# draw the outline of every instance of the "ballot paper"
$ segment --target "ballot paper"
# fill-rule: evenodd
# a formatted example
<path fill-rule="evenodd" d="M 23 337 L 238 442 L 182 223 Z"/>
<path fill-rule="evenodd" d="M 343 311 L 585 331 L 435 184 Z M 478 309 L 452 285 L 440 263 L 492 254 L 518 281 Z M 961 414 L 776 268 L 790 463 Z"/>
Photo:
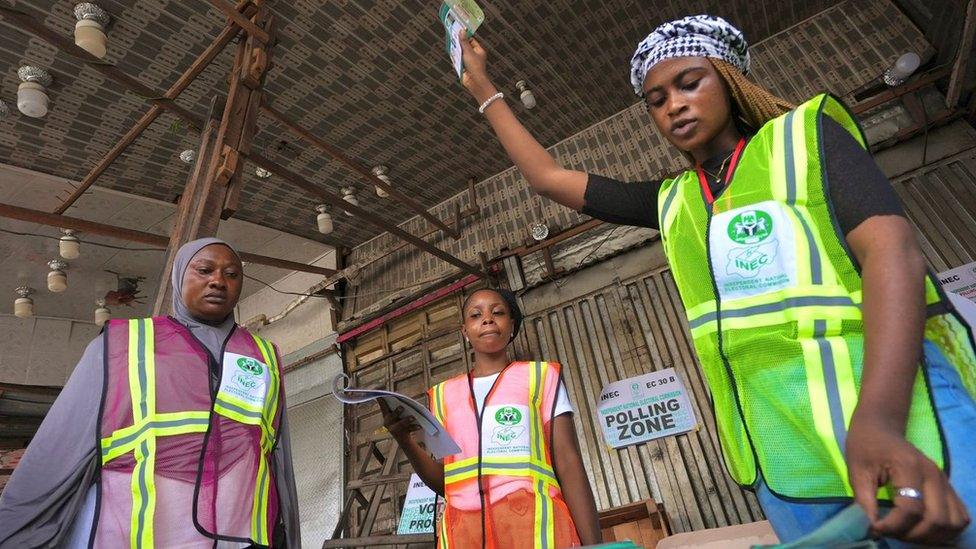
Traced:
<path fill-rule="evenodd" d="M 445 0 L 440 9 L 439 16 L 445 30 L 446 49 L 458 78 L 461 78 L 463 71 L 462 51 L 459 36 L 461 31 L 466 29 L 468 38 L 473 35 L 484 19 L 484 14 L 480 7 L 472 0 Z"/>
<path fill-rule="evenodd" d="M 368 389 L 348 387 L 349 377 L 344 374 L 340 374 L 333 379 L 333 394 L 336 399 L 346 404 L 356 404 L 370 401 L 378 398 L 383 400 L 391 410 L 396 410 L 399 406 L 403 408 L 402 417 L 413 416 L 420 427 L 421 441 L 434 457 L 439 459 L 449 455 L 454 455 L 461 451 L 458 445 L 448 434 L 444 428 L 430 412 L 427 408 L 411 398 L 395 392 L 375 389 Z"/>

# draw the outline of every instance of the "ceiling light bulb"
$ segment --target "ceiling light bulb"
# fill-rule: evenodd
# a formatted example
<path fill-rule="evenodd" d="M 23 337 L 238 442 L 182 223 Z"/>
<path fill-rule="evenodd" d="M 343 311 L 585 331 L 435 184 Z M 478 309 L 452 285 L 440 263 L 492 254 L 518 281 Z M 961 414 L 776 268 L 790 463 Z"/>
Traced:
<path fill-rule="evenodd" d="M 540 241 L 544 240 L 548 237 L 549 233 L 549 229 L 548 225 L 543 222 L 536 222 L 531 227 L 531 235 L 536 241 Z"/>
<path fill-rule="evenodd" d="M 100 299 L 96 301 L 96 308 L 94 311 L 94 323 L 98 326 L 103 326 L 111 317 L 111 311 L 106 307 L 106 303 L 104 299 Z"/>
<path fill-rule="evenodd" d="M 917 70 L 920 65 L 921 61 L 920 57 L 914 52 L 909 52 L 900 56 L 896 61 L 893 66 L 885 71 L 883 79 L 886 84 L 890 86 L 897 86 L 902 84 Z"/>
<path fill-rule="evenodd" d="M 359 201 L 355 194 L 355 188 L 350 186 L 351 187 L 343 187 L 341 190 L 342 195 L 342 199 L 351 204 L 355 206 L 359 206 Z M 353 216 L 354 214 L 348 211 L 343 212 L 348 216 Z"/>
<path fill-rule="evenodd" d="M 255 171 L 255 175 L 259 178 L 264 179 L 270 178 L 273 174 L 269 171 L 261 167 L 256 167 Z"/>
<path fill-rule="evenodd" d="M 15 293 L 20 296 L 20 297 L 15 300 L 14 307 L 14 315 L 19 318 L 27 318 L 33 316 L 34 311 L 33 306 L 33 300 L 29 296 L 36 291 L 32 288 L 25 285 L 15 289 Z"/>
<path fill-rule="evenodd" d="M 390 186 L 392 186 L 392 179 L 387 174 L 388 168 L 382 165 L 374 167 L 371 172 L 374 176 Z M 389 193 L 378 185 L 375 189 L 377 195 L 381 198 L 385 198 L 389 197 Z"/>
<path fill-rule="evenodd" d="M 194 162 L 196 155 L 196 151 L 192 149 L 188 149 L 181 152 L 179 156 L 180 160 L 186 164 L 190 164 Z"/>
<path fill-rule="evenodd" d="M 78 3 L 73 10 L 77 21 L 75 28 L 75 44 L 98 58 L 102 58 L 106 55 L 107 43 L 107 38 L 104 31 L 110 19 L 109 15 L 98 5 L 91 3 Z"/>
<path fill-rule="evenodd" d="M 532 110 L 538 104 L 532 91 L 528 88 L 527 83 L 523 80 L 521 80 L 516 83 L 516 87 L 520 92 L 520 99 L 526 109 Z"/>
<path fill-rule="evenodd" d="M 65 271 L 68 267 L 68 263 L 60 259 L 56 259 L 48 262 L 48 265 L 51 270 L 48 274 L 47 279 L 49 291 L 57 293 L 64 292 L 67 288 L 67 276 Z"/>
<path fill-rule="evenodd" d="M 77 237 L 75 231 L 71 229 L 62 229 L 63 236 L 59 239 L 59 252 L 61 257 L 65 259 L 77 259 L 80 255 L 80 241 Z"/>
<path fill-rule="evenodd" d="M 49 99 L 45 89 L 51 85 L 52 79 L 48 72 L 37 67 L 29 66 L 23 66 L 17 71 L 22 83 L 18 86 L 17 103 L 18 108 L 24 115 L 35 118 L 42 118 L 48 113 Z"/>
<path fill-rule="evenodd" d="M 331 234 L 334 229 L 334 222 L 331 214 L 329 213 L 327 205 L 321 204 L 314 209 L 318 212 L 317 219 L 317 223 L 318 231 L 322 234 Z"/>

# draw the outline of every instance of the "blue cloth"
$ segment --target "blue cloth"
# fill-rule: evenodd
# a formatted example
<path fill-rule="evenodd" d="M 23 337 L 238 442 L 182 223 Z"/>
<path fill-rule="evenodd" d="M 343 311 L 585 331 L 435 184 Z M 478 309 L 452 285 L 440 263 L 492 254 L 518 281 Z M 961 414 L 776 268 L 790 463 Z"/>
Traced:
<path fill-rule="evenodd" d="M 976 404 L 964 387 L 958 373 L 933 343 L 925 341 L 924 348 L 932 394 L 948 447 L 951 485 L 966 505 L 971 516 L 976 515 L 976 439 L 971 435 L 976 426 Z M 799 503 L 782 500 L 773 495 L 761 478 L 755 491 L 759 502 L 781 542 L 788 542 L 804 536 L 844 509 L 847 503 Z M 972 523 L 957 541 L 957 547 L 976 548 L 976 527 Z M 892 540 L 885 540 L 890 548 L 912 547 L 912 545 Z"/>

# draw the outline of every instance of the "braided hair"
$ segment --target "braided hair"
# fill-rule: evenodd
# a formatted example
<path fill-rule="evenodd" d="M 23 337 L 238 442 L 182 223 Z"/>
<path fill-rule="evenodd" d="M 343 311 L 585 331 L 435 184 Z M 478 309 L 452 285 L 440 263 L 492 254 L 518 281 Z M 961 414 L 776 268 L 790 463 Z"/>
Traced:
<path fill-rule="evenodd" d="M 740 130 L 747 130 L 747 133 L 754 133 L 767 122 L 793 109 L 795 105 L 773 94 L 747 78 L 738 68 L 723 60 L 710 57 L 707 58 L 724 82 L 731 96 L 733 109 L 733 115 L 738 118 L 734 121 L 740 125 Z"/>

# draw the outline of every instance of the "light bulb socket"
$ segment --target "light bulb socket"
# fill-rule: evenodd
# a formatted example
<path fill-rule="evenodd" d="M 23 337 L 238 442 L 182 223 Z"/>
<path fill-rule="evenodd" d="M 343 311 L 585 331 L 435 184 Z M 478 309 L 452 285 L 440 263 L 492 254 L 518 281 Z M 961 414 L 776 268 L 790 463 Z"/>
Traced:
<path fill-rule="evenodd" d="M 15 289 L 15 293 L 21 298 L 25 299 L 36 292 L 32 287 L 25 285 L 19 287 Z"/>
<path fill-rule="evenodd" d="M 528 86 L 526 81 L 524 80 L 518 80 L 515 85 L 517 90 L 521 92 L 527 91 L 528 90 Z"/>
<path fill-rule="evenodd" d="M 47 262 L 48 267 L 53 271 L 65 271 L 70 266 L 67 262 L 61 259 L 55 259 Z"/>
<path fill-rule="evenodd" d="M 104 299 L 98 299 L 96 302 L 96 307 L 94 311 L 94 323 L 99 326 L 103 326 L 111 317 L 111 311 L 106 307 L 106 303 Z"/>
<path fill-rule="evenodd" d="M 273 174 L 269 171 L 261 167 L 255 167 L 255 174 L 258 178 L 265 179 L 270 178 Z"/>
<path fill-rule="evenodd" d="M 329 206 L 326 204 L 319 204 L 314 207 L 314 210 L 320 214 L 327 213 L 329 213 Z"/>
<path fill-rule="evenodd" d="M 77 21 L 92 21 L 98 24 L 103 28 L 109 24 L 111 18 L 105 10 L 96 4 L 85 2 L 75 5 L 74 12 Z"/>
<path fill-rule="evenodd" d="M 26 65 L 20 67 L 18 70 L 18 76 L 23 83 L 36 83 L 46 88 L 50 87 L 53 81 L 52 75 L 42 68 Z"/>
<path fill-rule="evenodd" d="M 75 235 L 75 231 L 71 229 L 60 229 L 64 235 L 59 240 L 59 252 L 62 258 L 67 259 L 77 259 L 80 255 L 80 241 Z"/>
<path fill-rule="evenodd" d="M 543 222 L 537 222 L 532 225 L 530 230 L 533 239 L 537 241 L 541 241 L 546 239 L 549 235 L 549 228 L 547 224 Z"/>
<path fill-rule="evenodd" d="M 196 151 L 192 149 L 188 149 L 181 152 L 179 156 L 180 160 L 185 163 L 189 164 L 193 163 L 196 157 Z"/>

